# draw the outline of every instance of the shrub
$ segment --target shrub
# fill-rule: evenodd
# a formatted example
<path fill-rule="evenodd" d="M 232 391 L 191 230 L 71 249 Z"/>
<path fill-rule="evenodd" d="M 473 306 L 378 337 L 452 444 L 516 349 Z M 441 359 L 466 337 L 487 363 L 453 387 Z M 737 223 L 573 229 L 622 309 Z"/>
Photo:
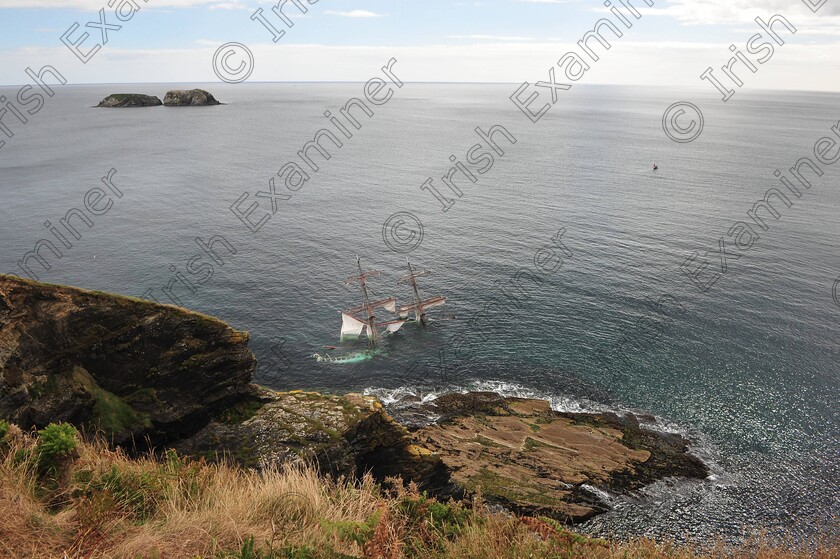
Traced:
<path fill-rule="evenodd" d="M 51 424 L 38 432 L 38 441 L 36 447 L 37 466 L 41 473 L 53 475 L 57 474 L 62 464 L 77 448 L 79 432 L 70 424 Z"/>
<path fill-rule="evenodd" d="M 145 521 L 152 517 L 160 504 L 165 498 L 165 484 L 159 472 L 153 469 L 142 471 L 121 470 L 117 465 L 112 465 L 110 469 L 103 473 L 97 478 L 91 481 L 85 491 L 94 501 L 104 495 L 110 496 L 114 508 L 133 517 L 139 521 Z"/>
<path fill-rule="evenodd" d="M 0 419 L 0 457 L 5 456 L 7 452 L 11 447 L 10 436 L 9 436 L 11 425 L 7 421 Z"/>
<path fill-rule="evenodd" d="M 354 543 L 363 548 L 373 535 L 375 527 L 379 520 L 381 513 L 377 511 L 364 522 L 358 521 L 335 521 L 321 520 L 321 528 L 327 533 L 336 534 L 342 541 Z"/>

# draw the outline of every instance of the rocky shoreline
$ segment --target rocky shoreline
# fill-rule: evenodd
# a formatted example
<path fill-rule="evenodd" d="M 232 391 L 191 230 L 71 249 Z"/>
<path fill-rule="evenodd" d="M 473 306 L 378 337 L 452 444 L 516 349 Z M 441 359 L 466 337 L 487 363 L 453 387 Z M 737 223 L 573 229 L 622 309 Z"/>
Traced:
<path fill-rule="evenodd" d="M 689 440 L 645 429 L 633 415 L 560 413 L 541 400 L 502 397 L 494 393 L 448 394 L 422 405 L 440 419 L 428 425 L 406 425 L 396 421 L 377 398 L 357 394 L 333 395 L 299 391 L 277 392 L 251 383 L 257 361 L 247 347 L 249 336 L 212 317 L 136 299 L 0 276 L 0 417 L 26 428 L 42 427 L 51 422 L 64 421 L 104 433 L 114 443 L 134 450 L 174 448 L 181 453 L 210 460 L 227 460 L 255 469 L 297 462 L 314 462 L 325 473 L 350 476 L 370 471 L 376 479 L 398 476 L 441 498 L 464 499 L 480 493 L 485 500 L 522 514 L 538 514 L 574 524 L 608 509 L 587 487 L 626 494 L 664 477 L 706 478 L 709 469 L 689 452 Z"/>

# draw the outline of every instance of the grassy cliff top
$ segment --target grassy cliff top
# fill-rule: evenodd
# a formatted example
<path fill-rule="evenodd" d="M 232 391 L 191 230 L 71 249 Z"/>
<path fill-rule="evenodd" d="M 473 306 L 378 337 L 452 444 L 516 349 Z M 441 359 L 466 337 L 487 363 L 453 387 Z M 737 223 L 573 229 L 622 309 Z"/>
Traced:
<path fill-rule="evenodd" d="M 626 542 L 594 539 L 571 532 L 553 520 L 539 516 L 515 516 L 493 512 L 477 497 L 471 504 L 441 503 L 399 483 L 377 484 L 368 476 L 354 482 L 324 478 L 307 468 L 270 469 L 259 472 L 226 465 L 187 461 L 171 451 L 159 460 L 149 456 L 132 460 L 98 442 L 85 442 L 64 427 L 35 438 L 0 421 L 0 510 L 4 510 L 0 531 L 1 556 L 12 559 L 59 557 L 75 558 L 342 559 L 487 559 L 491 558 L 594 559 L 834 559 L 840 556 L 838 543 L 814 544 L 809 552 L 787 549 L 760 542 L 734 549 L 715 542 L 700 542 L 706 549 L 659 543 L 644 538 Z"/>

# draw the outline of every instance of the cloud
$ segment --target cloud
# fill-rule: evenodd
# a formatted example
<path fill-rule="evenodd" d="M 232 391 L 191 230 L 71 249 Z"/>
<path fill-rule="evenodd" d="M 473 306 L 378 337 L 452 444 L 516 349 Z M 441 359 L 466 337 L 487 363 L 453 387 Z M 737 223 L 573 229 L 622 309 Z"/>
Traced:
<path fill-rule="evenodd" d="M 792 2 L 788 0 L 669 0 L 667 7 L 639 10 L 646 14 L 670 16 L 685 24 L 694 25 L 729 24 L 751 22 L 758 16 L 765 17 L 776 14 L 781 14 L 787 17 L 802 16 L 814 17 L 814 13 L 806 7 L 805 2 Z M 840 4 L 832 3 L 827 3 L 820 8 L 816 15 L 820 17 L 840 15 Z"/>
<path fill-rule="evenodd" d="M 209 6 L 210 10 L 251 10 L 254 8 L 246 4 L 240 0 L 230 0 L 213 4 Z"/>
<path fill-rule="evenodd" d="M 342 11 L 326 10 L 325 13 L 329 15 L 333 15 L 342 17 L 355 18 L 374 18 L 383 17 L 384 14 L 379 14 L 371 11 L 358 9 L 356 10 L 346 11 Z"/>
<path fill-rule="evenodd" d="M 515 36 L 506 36 L 490 35 L 474 34 L 472 35 L 453 35 L 447 36 L 448 39 L 467 40 L 484 40 L 507 41 L 530 41 L 535 40 L 527 37 Z"/>
<path fill-rule="evenodd" d="M 15 8 L 28 8 L 32 9 L 47 8 L 53 9 L 60 8 L 66 8 L 90 11 L 97 11 L 102 8 L 109 10 L 113 9 L 108 7 L 108 0 L 0 0 L 0 9 Z M 146 0 L 145 2 L 139 1 L 141 8 L 190 7 L 208 5 L 214 6 L 224 9 L 242 4 L 240 0 Z"/>

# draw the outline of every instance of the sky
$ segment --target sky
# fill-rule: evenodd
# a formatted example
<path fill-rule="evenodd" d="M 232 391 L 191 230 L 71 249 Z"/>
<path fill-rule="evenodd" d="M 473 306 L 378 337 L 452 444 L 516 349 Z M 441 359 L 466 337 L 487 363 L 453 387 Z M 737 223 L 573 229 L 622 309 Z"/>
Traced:
<path fill-rule="evenodd" d="M 758 89 L 840 90 L 840 0 L 652 0 L 652 8 L 643 0 L 627 0 L 643 15 L 635 20 L 619 0 L 611 4 L 627 17 L 632 27 L 622 26 L 602 0 L 294 0 L 306 9 L 306 14 L 290 0 L 282 6 L 293 25 L 289 27 L 270 10 L 277 2 L 244 0 L 0 0 L 0 85 L 28 84 L 26 69 L 54 65 L 70 83 L 218 82 L 213 65 L 214 55 L 222 44 L 236 42 L 246 46 L 254 58 L 249 81 L 364 81 L 379 73 L 379 67 L 396 57 L 403 81 L 452 82 L 531 82 L 548 79 L 548 71 L 567 52 L 580 50 L 576 43 L 604 17 L 623 29 L 624 36 L 615 39 L 606 31 L 612 48 L 599 51 L 599 59 L 586 74 L 585 83 L 708 87 L 699 77 L 710 66 L 718 73 L 731 57 L 730 44 L 745 52 L 748 40 L 761 30 L 754 18 L 767 20 L 780 13 L 798 30 L 794 35 L 779 25 L 775 28 L 786 44 L 776 45 L 773 56 L 752 73 L 742 67 L 743 81 Z M 86 31 L 89 35 L 78 47 L 83 53 L 100 44 L 100 48 L 84 63 L 60 39 L 77 24 L 64 41 L 79 41 Z M 259 7 L 264 17 L 286 34 L 274 43 L 272 32 L 251 17 Z M 229 68 L 249 63 L 238 50 L 228 61 Z M 101 10 L 109 30 L 104 42 Z M 117 18 L 116 10 L 122 6 L 124 22 Z M 815 13 L 808 5 L 820 6 Z"/>

